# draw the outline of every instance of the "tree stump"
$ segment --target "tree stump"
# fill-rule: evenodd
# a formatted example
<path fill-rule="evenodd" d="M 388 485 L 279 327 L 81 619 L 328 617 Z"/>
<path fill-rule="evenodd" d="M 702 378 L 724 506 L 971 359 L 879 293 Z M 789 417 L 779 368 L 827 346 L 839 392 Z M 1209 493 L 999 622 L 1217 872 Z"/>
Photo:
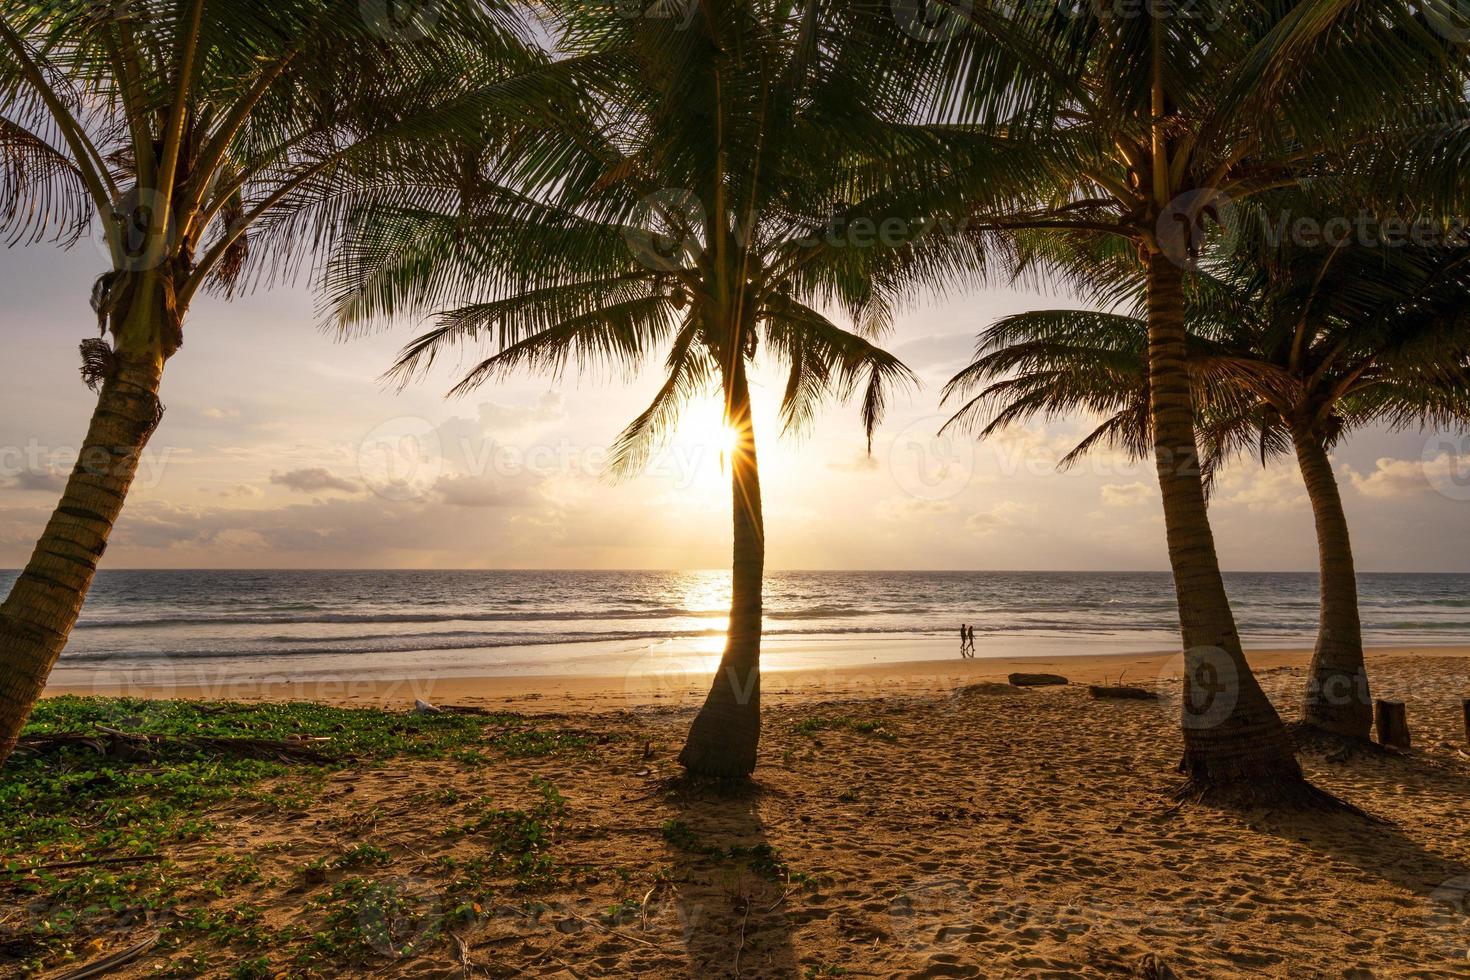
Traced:
<path fill-rule="evenodd" d="M 1404 702 L 1378 699 L 1375 702 L 1375 720 L 1379 744 L 1385 746 L 1407 751 L 1412 743 L 1406 718 L 1406 707 Z"/>
<path fill-rule="evenodd" d="M 1462 703 L 1467 744 L 1470 743 L 1470 699 L 1465 699 Z"/>

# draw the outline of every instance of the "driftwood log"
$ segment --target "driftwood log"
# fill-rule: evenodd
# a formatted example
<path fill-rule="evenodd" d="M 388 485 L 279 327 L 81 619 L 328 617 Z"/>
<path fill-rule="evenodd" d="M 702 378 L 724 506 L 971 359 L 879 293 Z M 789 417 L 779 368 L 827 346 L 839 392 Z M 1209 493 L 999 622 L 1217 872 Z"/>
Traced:
<path fill-rule="evenodd" d="M 1042 686 L 1065 685 L 1069 683 L 1067 679 L 1061 675 L 1040 673 L 1010 673 L 1007 678 L 1010 684 L 1017 687 L 1033 687 Z"/>
<path fill-rule="evenodd" d="M 1121 685 L 1089 685 L 1089 692 L 1094 699 L 1145 700 L 1157 700 L 1159 696 L 1156 692 L 1145 688 Z"/>
<path fill-rule="evenodd" d="M 113 954 L 61 975 L 59 980 L 86 980 L 113 972 L 135 961 L 160 941 L 161 934 L 155 933 L 146 939 L 117 953 Z"/>
<path fill-rule="evenodd" d="M 268 759 L 287 762 L 324 763 L 335 761 L 334 757 L 321 751 L 322 744 L 331 741 L 323 738 L 273 739 L 245 737 L 191 736 L 127 732 L 99 725 L 96 732 L 66 732 L 21 737 L 17 745 L 17 751 L 41 756 L 69 748 L 88 748 L 103 757 L 127 761 L 148 760 L 167 749 L 201 752 L 208 755 L 237 758 Z"/>
<path fill-rule="evenodd" d="M 1377 730 L 1378 741 L 1381 745 L 1407 751 L 1411 744 L 1409 729 L 1407 723 L 1405 702 L 1377 699 L 1375 703 L 1375 722 Z"/>

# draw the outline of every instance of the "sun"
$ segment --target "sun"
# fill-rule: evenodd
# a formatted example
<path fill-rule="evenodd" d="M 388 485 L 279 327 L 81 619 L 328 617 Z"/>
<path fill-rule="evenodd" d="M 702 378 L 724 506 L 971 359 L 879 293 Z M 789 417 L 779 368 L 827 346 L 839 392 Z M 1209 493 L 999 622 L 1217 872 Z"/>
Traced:
<path fill-rule="evenodd" d="M 723 460 L 727 459 L 737 446 L 738 433 L 724 421 L 722 407 L 718 404 L 693 408 L 681 421 L 674 441 L 686 450 L 698 453 L 703 458 L 707 458 L 717 469 Z"/>

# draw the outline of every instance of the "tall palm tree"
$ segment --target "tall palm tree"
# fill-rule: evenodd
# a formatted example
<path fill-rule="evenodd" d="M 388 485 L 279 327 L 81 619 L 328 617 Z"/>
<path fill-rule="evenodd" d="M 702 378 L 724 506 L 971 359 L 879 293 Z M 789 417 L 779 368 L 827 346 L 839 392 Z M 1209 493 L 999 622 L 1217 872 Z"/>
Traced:
<path fill-rule="evenodd" d="M 8 755 L 74 624 L 146 446 L 164 412 L 158 393 L 165 365 L 180 347 L 188 309 L 201 290 L 229 296 L 254 272 L 285 272 L 327 248 L 345 210 L 393 165 L 395 146 L 450 125 L 480 137 L 494 87 L 525 54 L 518 20 L 504 7 L 465 0 L 437 3 L 428 17 L 399 22 L 347 0 L 188 0 L 159 3 L 68 0 L 54 4 L 6 3 L 0 18 L 0 229 L 14 241 L 74 243 L 94 225 L 105 240 L 111 265 L 90 288 L 103 337 L 83 342 L 84 376 L 99 392 L 90 427 L 59 504 L 0 611 L 0 763 Z"/>
<path fill-rule="evenodd" d="M 355 242 L 333 271 L 335 313 L 344 327 L 406 312 L 436 314 L 434 328 L 405 348 L 394 370 L 406 382 L 453 344 L 481 342 L 489 353 L 453 390 L 460 393 L 516 369 L 610 368 L 631 375 L 662 352 L 662 382 L 651 404 L 619 435 L 611 457 L 613 473 L 635 473 L 675 425 L 684 406 L 705 392 L 717 392 L 735 441 L 730 467 L 733 535 L 732 590 L 728 634 L 718 670 L 679 759 L 692 774 L 743 778 L 755 767 L 760 727 L 760 655 L 765 538 L 748 372 L 761 351 L 786 372 L 780 408 L 784 429 L 801 428 L 824 398 L 860 391 L 862 420 L 870 440 L 892 385 L 912 379 L 905 366 L 874 343 L 889 324 L 891 298 L 914 277 L 966 277 L 978 256 L 964 239 L 874 221 L 897 213 L 912 218 L 932 183 L 932 169 L 975 152 L 967 137 L 929 135 L 901 122 L 915 87 L 881 67 L 890 53 L 854 21 L 875 13 L 836 5 L 773 6 L 741 0 L 708 0 L 691 20 L 620 17 L 608 6 L 571 4 L 555 9 L 547 27 L 557 54 L 547 73 L 581 85 L 587 99 L 516 144 L 475 159 L 476 183 L 456 198 L 365 215 Z M 843 312 L 854 328 L 839 327 L 827 311 Z"/>
<path fill-rule="evenodd" d="M 1184 277 L 1202 237 L 1232 202 L 1239 209 L 1272 189 L 1333 173 L 1401 127 L 1398 113 L 1421 120 L 1459 104 L 1460 57 L 1420 16 L 1425 6 L 1403 0 L 1226 0 L 1203 11 L 1189 0 L 1159 0 L 1119 15 L 1111 5 L 1014 5 L 998 0 L 944 0 L 965 26 L 933 58 L 950 82 L 941 94 L 959 117 L 1006 142 L 1017 159 L 1046 159 L 1055 178 L 1039 188 L 1028 211 L 973 210 L 975 232 L 1004 237 L 1028 230 L 1067 243 L 1103 235 L 1136 252 L 1144 268 L 1150 430 L 1161 489 L 1186 662 L 1183 716 L 1185 794 L 1233 799 L 1319 800 L 1302 777 L 1284 726 L 1247 665 L 1222 579 L 1206 505 L 1186 362 Z M 1436 14 L 1458 23 L 1450 4 L 1430 3 Z"/>
<path fill-rule="evenodd" d="M 1193 389 L 1207 482 L 1227 458 L 1246 451 L 1266 460 L 1291 451 L 1299 466 L 1313 511 L 1320 561 L 1320 621 L 1304 699 L 1303 722 L 1321 729 L 1360 740 L 1371 736 L 1372 715 L 1349 530 L 1329 452 L 1354 429 L 1366 426 L 1470 426 L 1470 260 L 1463 247 L 1386 246 L 1372 224 L 1363 243 L 1307 248 L 1273 245 L 1269 253 L 1249 249 L 1227 266 L 1191 279 L 1187 365 Z M 1151 441 L 1146 353 L 1147 324 L 1139 316 L 1055 309 L 1003 319 L 981 336 L 975 361 L 950 381 L 945 397 L 970 396 L 951 421 L 986 436 L 1030 418 L 1088 414 L 1101 421 L 1062 462 L 1067 466 L 1098 446 L 1112 446 L 1142 459 Z"/>

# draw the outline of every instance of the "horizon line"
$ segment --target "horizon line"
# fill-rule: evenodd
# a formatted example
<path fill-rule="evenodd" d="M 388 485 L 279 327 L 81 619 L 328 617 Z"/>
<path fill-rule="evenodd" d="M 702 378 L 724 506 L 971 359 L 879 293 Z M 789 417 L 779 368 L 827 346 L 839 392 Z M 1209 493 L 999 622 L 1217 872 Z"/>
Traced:
<path fill-rule="evenodd" d="M 651 573 L 730 572 L 728 567 L 670 568 L 638 567 L 601 568 L 577 567 L 456 567 L 434 568 L 409 566 L 342 567 L 338 566 L 304 567 L 252 566 L 210 567 L 185 566 L 155 567 L 121 566 L 113 568 L 98 568 L 97 574 L 113 572 L 348 572 L 500 573 L 505 572 L 584 573 Z M 826 573 L 919 574 L 978 574 L 1171 575 L 1170 568 L 1121 569 L 907 568 L 776 568 L 766 570 L 768 574 L 794 573 L 803 574 Z M 1356 571 L 1358 575 L 1470 575 L 1470 570 L 1394 570 L 1366 569 Z M 1224 569 L 1225 575 L 1321 575 L 1317 569 Z M 0 573 L 21 573 L 25 567 L 0 567 Z"/>

